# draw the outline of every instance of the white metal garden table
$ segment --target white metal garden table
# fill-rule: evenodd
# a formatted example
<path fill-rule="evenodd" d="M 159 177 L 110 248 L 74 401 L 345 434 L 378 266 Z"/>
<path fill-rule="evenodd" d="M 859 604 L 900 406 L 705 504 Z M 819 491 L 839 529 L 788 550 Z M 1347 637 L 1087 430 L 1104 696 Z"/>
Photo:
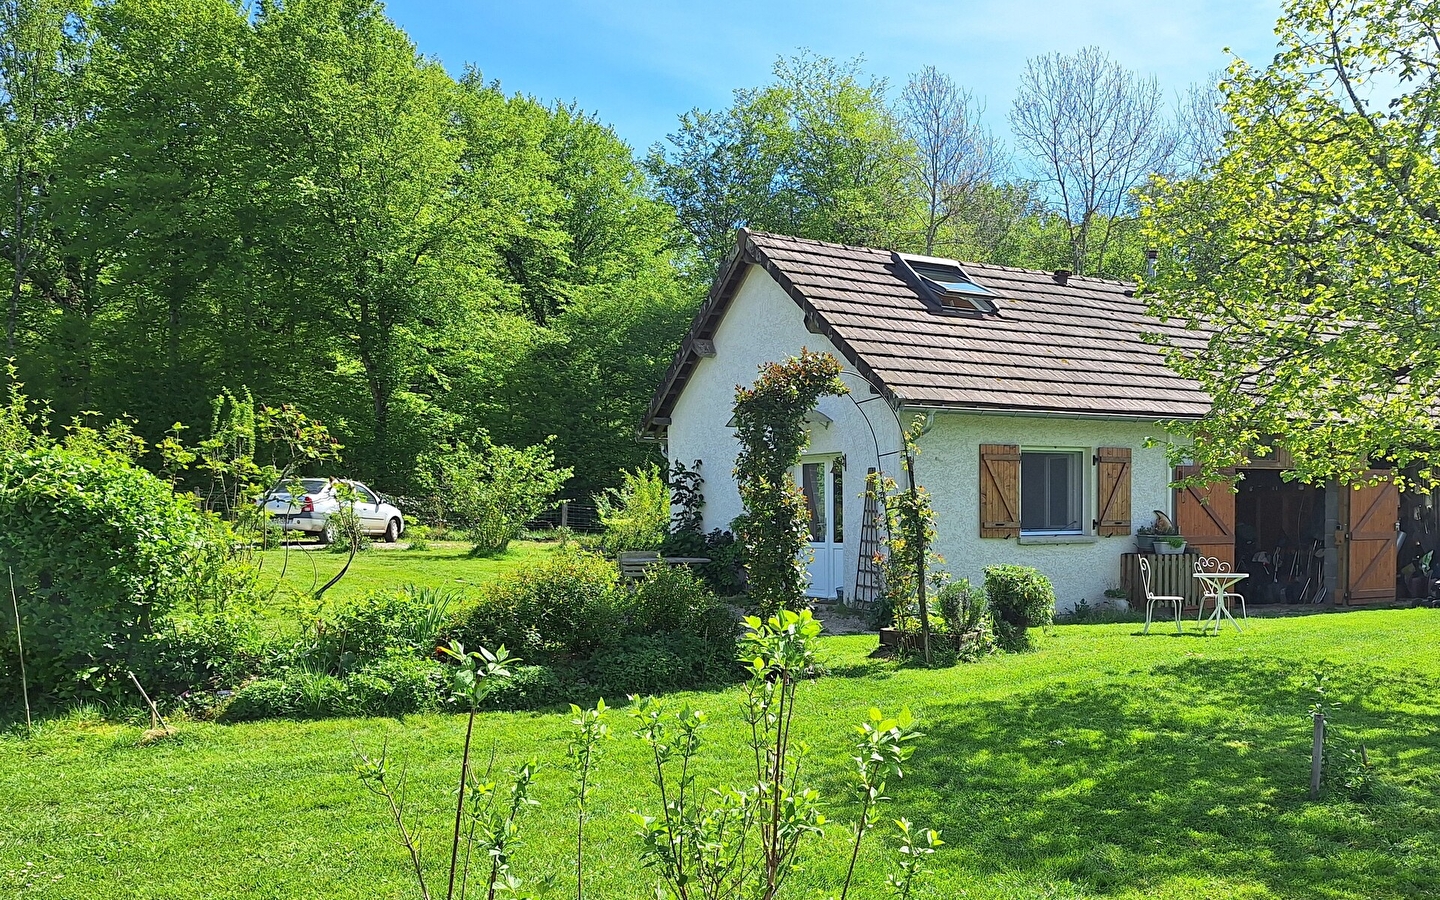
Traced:
<path fill-rule="evenodd" d="M 1212 592 L 1215 599 L 1215 611 L 1205 622 L 1202 634 L 1208 632 L 1212 622 L 1218 637 L 1223 619 L 1228 619 L 1236 627 L 1237 631 L 1243 633 L 1241 628 L 1230 612 L 1228 606 L 1228 598 L 1232 588 L 1242 580 L 1248 577 L 1248 573 L 1227 571 L 1215 571 L 1211 572 L 1196 572 L 1193 576 L 1204 584 L 1208 592 Z"/>

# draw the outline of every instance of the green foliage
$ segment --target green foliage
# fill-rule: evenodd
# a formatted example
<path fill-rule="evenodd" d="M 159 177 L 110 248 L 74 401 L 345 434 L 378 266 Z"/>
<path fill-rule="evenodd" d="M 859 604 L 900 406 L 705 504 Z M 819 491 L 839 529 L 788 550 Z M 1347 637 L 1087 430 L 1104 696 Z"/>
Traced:
<path fill-rule="evenodd" d="M 858 61 L 842 62 L 804 52 L 775 62 L 770 85 L 736 91 L 732 107 L 719 111 L 692 110 L 681 117 L 678 131 L 669 136 L 670 148 L 657 145 L 647 163 L 663 198 L 671 204 L 710 274 L 734 245 L 734 229 L 741 226 L 819 239 L 873 246 L 897 246 L 914 231 L 915 197 L 907 182 L 913 150 L 886 101 L 884 80 L 865 78 Z"/>
<path fill-rule="evenodd" d="M 170 422 L 204 422 L 211 397 L 242 380 L 260 397 L 297 402 L 323 416 L 349 446 L 351 473 L 385 489 L 408 492 L 415 456 L 437 442 L 489 426 L 507 443 L 528 444 L 559 431 L 564 464 L 584 466 L 586 494 L 607 486 L 608 474 L 654 457 L 629 434 L 692 313 L 696 291 L 671 259 L 673 213 L 653 196 L 630 148 L 598 120 L 571 107 L 506 94 L 472 70 L 456 79 L 415 47 L 374 2 L 290 0 L 251 7 L 226 0 L 19 0 L 0 9 L 8 53 L 0 61 L 0 168 L 11 186 L 4 255 L 18 265 L 13 285 L 7 284 L 7 347 L 29 380 L 56 402 L 62 422 L 86 410 L 137 415 L 147 441 L 158 443 Z M 475 337 L 514 317 L 535 323 L 545 351 L 476 372 Z M 476 403 L 476 384 L 519 386 L 519 402 Z"/>
<path fill-rule="evenodd" d="M 115 455 L 94 456 L 59 446 L 43 446 L 18 453 L 7 452 L 0 461 L 0 566 L 12 571 L 19 602 L 30 684 L 43 693 L 68 696 L 129 690 L 120 680 L 146 638 L 155 633 L 171 610 L 190 598 L 186 589 L 211 585 L 228 563 L 223 531 L 160 480 Z M 0 629 L 13 637 L 13 625 Z"/>
<path fill-rule="evenodd" d="M 674 712 L 652 697 L 633 697 L 630 713 L 652 760 L 651 776 L 661 808 L 656 815 L 636 815 L 641 831 L 643 864 L 658 875 L 671 896 L 716 899 L 747 896 L 773 900 L 799 868 L 802 850 L 822 837 L 828 819 L 821 812 L 821 794 L 801 777 L 813 771 L 804 764 L 809 745 L 794 731 L 797 687 L 815 664 L 820 625 L 809 612 L 781 611 L 767 621 L 750 617 L 743 650 L 751 675 L 743 690 L 742 715 L 748 727 L 746 763 L 753 763 L 753 783 L 703 789 L 698 781 L 699 753 L 706 741 L 708 716 L 687 706 Z M 859 727 L 855 761 L 861 809 L 841 897 L 847 896 L 863 836 L 872 828 L 888 775 L 899 779 L 915 733 L 907 710 L 893 720 L 872 709 L 869 721 Z"/>
<path fill-rule="evenodd" d="M 319 672 L 298 670 L 281 678 L 264 678 L 253 681 L 241 687 L 222 710 L 220 717 L 223 722 L 239 722 L 270 718 L 321 718 L 344 714 L 350 709 L 345 683 L 335 676 Z"/>
<path fill-rule="evenodd" d="M 711 590 L 721 596 L 731 597 L 740 594 L 744 587 L 744 548 L 731 531 L 716 529 L 707 534 L 702 531 L 704 500 L 703 487 L 704 479 L 700 472 L 701 461 L 697 460 L 692 468 L 677 460 L 671 464 L 669 479 L 673 515 L 670 531 L 658 549 L 664 557 L 709 558 L 710 562 L 695 567 Z M 737 529 L 741 519 L 731 525 Z"/>
<path fill-rule="evenodd" d="M 1147 237 L 1161 252 L 1157 277 L 1146 285 L 1151 309 L 1179 324 L 1203 323 L 1211 329 L 1203 343 L 1171 342 L 1168 361 L 1181 376 L 1196 380 L 1213 400 L 1211 411 L 1197 422 L 1180 424 L 1174 455 L 1194 458 L 1197 480 L 1214 480 L 1277 446 L 1291 452 L 1294 477 L 1309 483 L 1365 481 L 1366 471 L 1384 459 L 1408 471 L 1426 488 L 1439 482 L 1435 395 L 1440 357 L 1440 224 L 1430 200 L 1440 189 L 1434 152 L 1437 130 L 1434 108 L 1440 72 L 1433 64 L 1440 13 L 1432 4 L 1368 2 L 1342 5 L 1288 0 L 1277 28 L 1280 50 L 1263 69 L 1236 59 L 1221 84 L 1227 135 L 1216 160 L 1196 177 L 1162 184 L 1145 205 Z"/>
<path fill-rule="evenodd" d="M 841 891 L 841 900 L 846 900 L 863 840 L 867 833 L 876 826 L 878 806 L 891 798 L 884 796 L 888 777 L 899 779 L 904 775 L 903 766 L 913 752 L 912 742 L 924 736 L 913 728 L 913 719 L 907 707 L 895 718 L 888 718 L 877 708 L 871 707 L 868 721 L 856 727 L 857 738 L 855 742 L 856 794 L 862 808 L 854 826 L 854 839 L 845 881 Z"/>
<path fill-rule="evenodd" d="M 493 686 L 480 701 L 482 708 L 498 710 L 537 710 L 564 705 L 575 690 L 573 671 L 545 665 L 520 665 L 512 667 L 512 677 Z"/>
<path fill-rule="evenodd" d="M 314 626 L 315 638 L 309 657 L 312 663 L 324 666 L 327 671 L 344 673 L 362 664 L 385 657 L 390 651 L 402 651 L 421 656 L 430 655 L 435 648 L 449 609 L 455 601 L 453 594 L 442 590 L 410 588 L 402 591 L 376 591 L 345 605 L 329 618 L 320 619 Z"/>
<path fill-rule="evenodd" d="M 441 511 L 445 524 L 465 529 L 477 555 L 491 555 L 504 552 L 511 541 L 521 534 L 525 523 L 554 506 L 554 495 L 573 473 L 569 468 L 557 468 L 549 440 L 523 449 L 493 444 L 486 433 L 480 432 L 476 448 L 458 440 L 453 447 L 428 452 L 419 457 L 420 481 L 432 499 L 432 506 Z"/>
<path fill-rule="evenodd" d="M 417 523 L 407 523 L 405 530 L 404 537 L 407 542 L 406 550 L 418 552 L 425 552 L 432 549 L 430 541 L 432 534 L 430 526 Z"/>
<path fill-rule="evenodd" d="M 881 530 L 884 552 L 877 552 L 874 561 L 881 574 L 883 587 L 873 615 L 880 627 L 888 626 L 907 611 L 919 614 L 922 583 L 919 576 L 924 572 L 926 585 L 941 574 L 934 568 L 945 561 L 931 550 L 937 533 L 936 522 L 928 492 L 921 486 L 913 483 L 900 490 L 895 481 L 882 473 L 876 472 L 867 476 L 866 490 L 876 499 L 879 510 L 877 528 Z M 906 452 L 902 465 L 908 474 L 913 470 L 913 455 L 919 452 L 916 443 L 924 424 L 924 418 L 918 416 L 902 436 Z M 929 630 L 929 603 L 927 599 L 924 617 L 918 621 L 920 632 Z"/>
<path fill-rule="evenodd" d="M 1054 621 L 1056 599 L 1052 585 L 1046 577 L 1034 568 L 1014 565 L 985 566 L 984 594 L 993 613 L 998 643 L 1007 650 L 1020 650 L 1029 646 L 1031 639 L 1027 629 L 1046 626 Z"/>
<path fill-rule="evenodd" d="M 713 610 L 723 606 L 701 579 L 697 578 L 686 566 L 650 566 L 642 579 L 620 597 L 618 603 L 630 631 L 646 634 L 674 631 L 697 632 L 707 639 L 719 639 L 723 635 L 707 633 L 705 620 Z M 730 618 L 726 630 L 734 633 L 734 621 Z"/>
<path fill-rule="evenodd" d="M 749 592 L 757 608 L 768 616 L 782 609 L 800 609 L 804 604 L 805 552 L 808 541 L 808 512 L 803 494 L 790 475 L 808 441 L 803 418 L 823 396 L 847 395 L 848 390 L 839 377 L 842 367 L 832 355 L 802 350 L 801 355 L 780 363 L 764 363 L 752 388 L 737 387 L 734 414 L 740 446 L 735 472 L 745 515 L 740 531 L 746 554 Z"/>
<path fill-rule="evenodd" d="M 671 492 L 657 464 L 632 472 L 622 472 L 622 485 L 593 496 L 600 520 L 605 527 L 604 548 L 610 552 L 659 549 L 668 534 L 671 520 Z"/>
<path fill-rule="evenodd" d="M 489 586 L 475 605 L 461 613 L 453 627 L 455 635 L 467 644 L 483 646 L 506 645 L 533 662 L 545 654 L 565 654 L 584 657 L 614 639 L 622 620 L 617 597 L 618 571 L 613 563 L 596 554 L 565 547 L 539 562 L 527 563 Z"/>
<path fill-rule="evenodd" d="M 731 531 L 716 529 L 707 534 L 695 529 L 675 530 L 666 537 L 659 549 L 662 556 L 675 557 L 704 558 L 711 562 L 691 567 L 698 572 L 709 589 L 720 596 L 732 597 L 741 594 L 744 588 L 745 555 L 744 546 Z"/>
<path fill-rule="evenodd" d="M 358 714 L 398 716 L 440 708 L 445 698 L 444 690 L 447 672 L 444 666 L 432 658 L 422 658 L 409 651 L 390 651 L 346 676 L 344 680 L 350 708 Z"/>

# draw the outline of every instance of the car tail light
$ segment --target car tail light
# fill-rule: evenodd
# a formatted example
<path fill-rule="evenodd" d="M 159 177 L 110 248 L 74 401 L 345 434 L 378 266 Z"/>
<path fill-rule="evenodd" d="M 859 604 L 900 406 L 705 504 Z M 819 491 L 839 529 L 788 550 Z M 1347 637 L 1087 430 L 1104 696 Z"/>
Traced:
<path fill-rule="evenodd" d="M 314 511 L 314 500 L 311 496 L 307 495 L 302 498 L 301 511 L 308 513 Z"/>

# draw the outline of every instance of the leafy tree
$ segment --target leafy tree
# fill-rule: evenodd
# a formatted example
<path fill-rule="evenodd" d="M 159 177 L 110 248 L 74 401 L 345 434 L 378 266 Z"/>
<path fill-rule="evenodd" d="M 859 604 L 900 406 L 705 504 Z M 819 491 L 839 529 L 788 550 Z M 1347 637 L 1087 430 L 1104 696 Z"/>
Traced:
<path fill-rule="evenodd" d="M 106 259 L 104 274 L 91 291 L 91 300 L 120 318 L 90 316 L 89 330 L 107 330 L 104 358 L 88 340 L 80 346 L 92 397 L 105 409 L 120 409 L 146 422 L 194 421 L 202 416 L 207 396 L 200 377 L 214 351 L 217 317 L 211 312 L 209 288 L 235 278 L 247 165 L 237 147 L 252 84 L 245 67 L 246 21 L 227 0 L 121 0 L 95 8 L 91 22 L 96 33 L 81 86 L 88 114 L 75 126 L 64 155 L 65 174 L 55 188 L 66 252 L 84 259 Z"/>
<path fill-rule="evenodd" d="M 658 465 L 652 464 L 633 472 L 623 472 L 621 485 L 594 496 L 600 520 L 606 529 L 604 541 L 607 551 L 659 550 L 669 532 L 671 517 L 671 493 Z"/>
<path fill-rule="evenodd" d="M 1280 443 L 1293 454 L 1297 478 L 1352 482 L 1377 461 L 1417 467 L 1421 483 L 1440 483 L 1433 461 L 1440 444 L 1440 227 L 1440 172 L 1435 151 L 1440 108 L 1440 11 L 1431 4 L 1290 0 L 1277 29 L 1283 49 L 1265 69 L 1235 61 L 1223 86 L 1229 128 L 1221 154 L 1198 178 L 1165 184 L 1145 208 L 1148 236 L 1162 251 L 1158 275 L 1147 291 L 1154 311 L 1197 327 L 1192 337 L 1173 340 L 1168 360 L 1180 375 L 1196 380 L 1213 397 L 1213 409 L 1199 422 L 1178 429 L 1195 440 L 1191 454 L 1209 478 Z"/>
<path fill-rule="evenodd" d="M 74 115 L 76 74 L 84 59 L 82 4 L 73 0 L 0 0 L 0 140 L 0 154 L 11 210 L 0 230 L 0 251 L 12 266 L 6 321 L 6 355 L 14 356 L 23 289 L 33 266 L 52 241 L 45 224 L 49 177 L 54 174 L 56 145 L 62 141 Z"/>
<path fill-rule="evenodd" d="M 522 449 L 494 444 L 484 432 L 478 433 L 475 446 L 458 440 L 454 447 L 427 453 L 419 459 L 419 480 L 428 490 L 433 507 L 451 524 L 467 529 L 475 553 L 485 555 L 504 552 L 511 540 L 518 536 L 525 524 L 553 506 L 553 497 L 573 472 L 557 467 L 548 441 Z"/>
<path fill-rule="evenodd" d="M 916 207 L 913 192 L 906 188 L 915 152 L 886 101 L 886 83 L 879 79 L 864 80 L 859 59 L 848 63 L 804 53 L 775 62 L 772 83 L 762 88 L 737 90 L 731 108 L 717 112 L 692 111 L 681 117 L 679 130 L 668 137 L 670 148 L 656 144 L 647 162 L 660 194 L 674 209 L 708 275 L 714 272 L 733 244 L 733 230 L 742 225 L 818 239 L 881 246 L 900 246 L 914 230 Z"/>
<path fill-rule="evenodd" d="M 383 472 L 394 462 L 391 451 L 394 402 L 421 347 L 415 339 L 457 310 L 463 282 L 477 262 L 475 237 L 484 220 L 465 192 L 461 160 L 466 148 L 456 125 L 461 98 L 439 64 L 419 57 L 410 41 L 382 15 L 378 4 L 325 0 L 278 0 L 261 5 L 255 29 L 261 88 L 270 99 L 262 113 L 263 151 L 280 161 L 271 174 L 272 192 L 266 199 L 272 219 L 271 264 L 293 268 L 310 298 L 310 311 L 360 364 L 370 399 L 369 450 Z"/>

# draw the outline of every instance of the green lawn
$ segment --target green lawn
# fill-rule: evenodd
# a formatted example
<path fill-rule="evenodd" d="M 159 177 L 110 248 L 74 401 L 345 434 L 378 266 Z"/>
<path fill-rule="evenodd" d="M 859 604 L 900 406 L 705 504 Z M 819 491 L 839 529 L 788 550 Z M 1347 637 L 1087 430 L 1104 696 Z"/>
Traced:
<path fill-rule="evenodd" d="M 892 783 L 893 812 L 945 832 L 927 897 L 1403 898 L 1440 895 L 1440 679 L 1440 613 L 1412 609 L 1251 621 L 1245 635 L 1137 637 L 1135 625 L 1057 626 L 1037 652 L 932 672 L 869 659 L 873 636 L 833 637 L 824 644 L 830 674 L 801 686 L 798 734 L 815 746 L 813 763 L 834 823 L 789 896 L 829 897 L 840 877 L 843 829 L 853 813 L 846 799 L 848 724 L 872 705 L 913 708 L 926 732 L 903 783 Z M 464 719 L 452 716 L 220 725 L 185 723 L 178 740 L 139 747 L 139 729 L 73 716 L 45 724 L 34 738 L 0 737 L 0 896 L 67 898 L 368 898 L 413 896 L 404 860 L 379 804 L 352 776 L 351 743 L 408 760 L 414 807 L 431 821 L 431 864 L 440 868 L 439 841 Z M 516 867 L 542 898 L 574 896 L 567 873 L 573 825 L 564 806 L 566 715 L 493 714 L 479 728 L 485 757 L 492 742 L 504 764 L 534 754 L 543 766 L 536 792 L 544 806 L 529 818 Z M 652 879 L 638 867 L 629 809 L 656 806 L 645 788 L 644 752 L 618 710 L 596 801 L 588 895 L 598 898 L 653 897 Z M 1342 706 L 1336 729 L 1366 743 L 1383 783 L 1373 802 L 1308 801 L 1308 673 L 1326 658 Z M 710 712 L 713 724 L 704 778 L 737 773 L 741 740 L 734 691 L 676 696 Z M 885 895 L 874 846 L 861 866 L 859 898 Z"/>
<path fill-rule="evenodd" d="M 456 542 L 434 542 L 431 550 L 371 549 L 357 554 L 347 573 L 325 596 L 326 603 L 334 608 L 371 591 L 408 585 L 450 588 L 465 593 L 523 562 L 540 558 L 554 549 L 558 544 L 527 541 L 513 541 L 506 553 L 493 557 L 477 558 L 469 556 L 468 545 Z M 288 548 L 257 553 L 262 587 L 282 588 L 274 593 L 270 612 L 279 614 L 281 608 L 301 597 L 307 597 L 341 570 L 347 557 L 310 544 L 298 544 Z"/>

